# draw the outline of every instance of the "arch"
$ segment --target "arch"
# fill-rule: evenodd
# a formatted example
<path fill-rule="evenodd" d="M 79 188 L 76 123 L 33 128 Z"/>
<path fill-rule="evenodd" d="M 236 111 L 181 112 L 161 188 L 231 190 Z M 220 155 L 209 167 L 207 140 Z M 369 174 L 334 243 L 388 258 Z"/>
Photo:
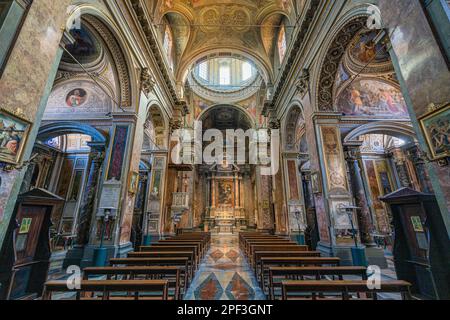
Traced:
<path fill-rule="evenodd" d="M 255 19 L 256 20 L 256 24 L 260 25 L 263 24 L 266 19 L 273 15 L 282 15 L 286 18 L 287 18 L 289 25 L 291 22 L 291 18 L 287 12 L 282 9 L 278 8 L 276 4 L 274 4 L 267 7 L 259 13 Z"/>
<path fill-rule="evenodd" d="M 280 49 L 278 47 L 280 35 L 280 31 L 283 30 L 283 26 L 290 25 L 290 18 L 284 11 L 280 10 L 275 10 L 264 16 L 262 20 L 257 23 L 262 26 L 260 33 L 261 41 L 267 54 L 270 58 L 271 55 L 278 56 L 280 55 L 274 55 L 274 51 L 278 51 Z M 290 35 L 290 31 L 284 27 L 286 46 L 288 46 L 291 39 Z M 271 61 L 275 65 L 275 61 Z"/>
<path fill-rule="evenodd" d="M 325 42 L 329 44 L 324 46 L 325 48 L 320 55 L 320 64 L 317 71 L 316 99 L 317 107 L 318 111 L 334 111 L 333 96 L 333 91 L 336 77 L 340 63 L 348 47 L 358 32 L 366 26 L 367 18 L 369 14 L 367 9 L 370 4 L 364 4 L 353 8 L 345 14 L 335 26 L 333 31 L 329 32 L 329 36 Z"/>
<path fill-rule="evenodd" d="M 255 128 L 256 124 L 256 119 L 253 119 L 246 109 L 244 109 L 244 108 L 234 104 L 221 103 L 219 104 L 215 104 L 207 108 L 201 112 L 197 118 L 197 121 L 201 121 L 206 118 L 206 117 L 209 113 L 215 109 L 223 107 L 228 107 L 232 108 L 245 115 L 246 119 L 248 122 L 251 128 Z"/>
<path fill-rule="evenodd" d="M 407 140 L 416 140 L 416 134 L 411 124 L 398 122 L 384 121 L 379 121 L 377 122 L 372 122 L 362 126 L 358 127 L 349 133 L 344 139 L 344 145 L 347 144 L 357 143 L 361 141 L 358 140 L 360 136 L 368 134 L 383 134 Z"/>
<path fill-rule="evenodd" d="M 171 8 L 165 8 L 167 9 L 161 11 L 155 12 L 154 17 L 155 15 L 155 21 L 159 24 L 160 24 L 164 16 L 168 13 L 177 13 L 183 15 L 185 19 L 186 18 L 189 23 L 192 23 L 195 19 L 195 13 L 190 8 L 186 6 L 182 3 L 176 2 L 174 2 Z M 163 2 L 166 0 L 158 0 L 156 8 L 162 8 L 163 6 Z"/>
<path fill-rule="evenodd" d="M 83 134 L 88 135 L 92 137 L 92 143 L 107 144 L 109 139 L 108 135 L 89 125 L 77 122 L 65 121 L 59 121 L 57 122 L 48 124 L 41 127 L 38 132 L 37 140 L 45 141 L 61 136 L 69 134 Z"/>
<path fill-rule="evenodd" d="M 137 96 L 132 91 L 136 89 L 131 84 L 137 82 L 138 76 L 132 67 L 132 58 L 128 52 L 121 49 L 127 47 L 125 38 L 119 28 L 111 17 L 103 11 L 93 5 L 85 4 L 81 4 L 72 7 L 69 17 L 66 24 L 66 30 L 70 30 L 71 26 L 79 19 L 84 19 L 93 26 L 104 42 L 110 52 L 114 62 L 117 74 L 119 85 L 119 94 L 121 106 L 128 107 L 133 105 L 133 97 Z"/>
<path fill-rule="evenodd" d="M 108 114 L 113 111 L 113 103 L 109 96 L 117 98 L 114 86 L 108 81 L 102 78 L 98 77 L 95 82 L 89 77 L 79 72 L 68 79 L 60 78 L 55 81 L 43 115 L 43 120 L 51 121 L 72 119 L 72 121 L 79 121 L 89 119 L 104 119 L 108 118 Z M 82 89 L 86 93 L 82 105 L 75 108 L 67 106 L 67 93 Z"/>
<path fill-rule="evenodd" d="M 176 68 L 178 68 L 182 57 L 187 47 L 190 42 L 192 32 L 190 26 L 192 19 L 182 12 L 178 12 L 172 9 L 164 13 L 160 18 L 158 24 L 165 26 L 169 28 L 173 38 L 178 40 L 173 42 L 173 50 L 172 54 L 175 60 L 176 64 Z M 161 43 L 164 43 L 164 34 L 162 34 Z M 166 30 L 160 30 L 164 33 Z"/>
<path fill-rule="evenodd" d="M 304 120 L 303 111 L 300 103 L 295 101 L 290 104 L 287 110 L 286 114 L 284 118 L 282 140 L 283 138 L 283 149 L 287 151 L 298 150 L 297 146 L 301 145 L 300 144 L 300 138 L 302 135 L 298 136 L 298 127 L 300 119 Z"/>
<path fill-rule="evenodd" d="M 169 124 L 164 114 L 163 109 L 160 105 L 158 101 L 150 101 L 148 104 L 146 119 L 144 126 L 144 129 L 151 141 L 153 143 L 159 148 L 163 148 L 167 147 L 168 134 Z"/>

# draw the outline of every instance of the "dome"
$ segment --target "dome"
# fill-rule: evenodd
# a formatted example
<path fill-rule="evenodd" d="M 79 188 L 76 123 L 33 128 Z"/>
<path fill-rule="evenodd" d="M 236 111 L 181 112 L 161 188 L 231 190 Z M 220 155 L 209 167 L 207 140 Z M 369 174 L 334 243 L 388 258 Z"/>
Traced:
<path fill-rule="evenodd" d="M 229 102 L 242 100 L 250 96 L 260 89 L 262 83 L 262 79 L 254 63 L 244 57 L 238 56 L 230 56 L 220 55 L 201 59 L 195 63 L 189 75 L 189 82 L 190 86 L 197 94 L 206 99 L 215 101 L 219 98 Z"/>

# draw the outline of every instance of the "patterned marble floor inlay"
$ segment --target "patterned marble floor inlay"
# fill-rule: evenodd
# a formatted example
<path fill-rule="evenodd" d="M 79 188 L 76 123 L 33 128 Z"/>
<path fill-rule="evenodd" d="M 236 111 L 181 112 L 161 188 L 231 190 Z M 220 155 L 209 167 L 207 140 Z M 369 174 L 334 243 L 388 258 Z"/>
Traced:
<path fill-rule="evenodd" d="M 254 274 L 247 261 L 239 249 L 238 239 L 238 235 L 212 236 L 211 243 L 211 247 L 195 276 L 190 287 L 185 296 L 185 300 L 265 300 L 265 296 L 258 284 Z"/>

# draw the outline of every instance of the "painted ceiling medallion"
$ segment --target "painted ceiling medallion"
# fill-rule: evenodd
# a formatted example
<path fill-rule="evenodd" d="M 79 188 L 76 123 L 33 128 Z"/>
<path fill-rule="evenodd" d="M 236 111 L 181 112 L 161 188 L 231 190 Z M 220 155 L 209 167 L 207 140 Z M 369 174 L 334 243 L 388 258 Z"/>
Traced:
<path fill-rule="evenodd" d="M 355 36 L 352 40 L 348 48 L 344 58 L 344 63 L 348 69 L 356 73 L 373 74 L 378 74 L 390 72 L 393 72 L 393 67 L 391 62 L 389 53 L 385 44 L 381 43 L 376 43 L 375 40 L 379 32 L 378 30 L 368 31 L 364 30 Z"/>
<path fill-rule="evenodd" d="M 202 10 L 200 14 L 200 18 L 201 30 L 206 33 L 217 32 L 225 32 L 231 30 L 235 32 L 244 32 L 248 31 L 251 20 L 249 13 L 243 9 L 239 7 L 233 6 L 227 6 L 218 6 L 208 7 Z"/>

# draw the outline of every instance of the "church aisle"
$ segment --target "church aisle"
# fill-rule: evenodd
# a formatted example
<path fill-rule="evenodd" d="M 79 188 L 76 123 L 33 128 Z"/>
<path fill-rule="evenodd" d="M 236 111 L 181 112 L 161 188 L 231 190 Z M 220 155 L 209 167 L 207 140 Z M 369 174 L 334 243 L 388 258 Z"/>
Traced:
<path fill-rule="evenodd" d="M 239 249 L 238 235 L 213 235 L 211 241 L 211 247 L 195 276 L 192 283 L 185 296 L 185 300 L 265 300 L 265 296 L 258 284 L 254 274 L 244 256 Z"/>

